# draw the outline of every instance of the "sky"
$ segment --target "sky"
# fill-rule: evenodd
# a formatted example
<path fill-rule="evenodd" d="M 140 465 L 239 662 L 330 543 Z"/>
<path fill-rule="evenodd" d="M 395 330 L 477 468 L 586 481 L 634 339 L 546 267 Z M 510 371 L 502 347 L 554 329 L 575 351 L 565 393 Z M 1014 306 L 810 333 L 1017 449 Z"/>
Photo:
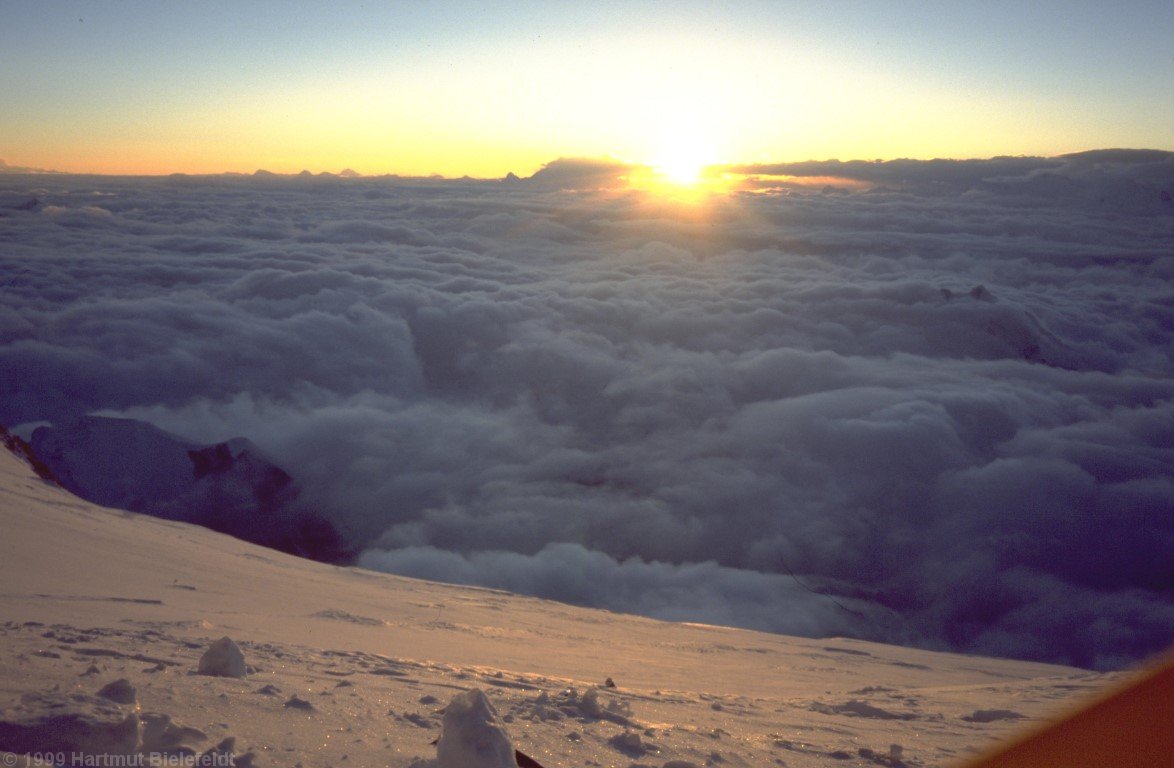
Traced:
<path fill-rule="evenodd" d="M 81 172 L 144 174 L 356 169 L 360 173 L 494 177 L 531 174 L 556 157 L 607 157 L 649 165 L 795 162 L 802 160 L 1050 155 L 1103 147 L 1174 148 L 1174 6 L 1162 0 L 1001 2 L 601 2 L 597 3 L 347 2 L 4 2 L 0 6 L 0 158 L 13 166 Z"/>

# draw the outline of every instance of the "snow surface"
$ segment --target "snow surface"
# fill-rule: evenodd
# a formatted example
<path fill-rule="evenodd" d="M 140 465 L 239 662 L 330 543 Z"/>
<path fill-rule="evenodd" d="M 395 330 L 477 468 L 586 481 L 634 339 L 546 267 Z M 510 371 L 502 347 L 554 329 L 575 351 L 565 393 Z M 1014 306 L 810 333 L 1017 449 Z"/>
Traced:
<path fill-rule="evenodd" d="M 584 766 L 948 765 L 1099 688 L 1118 676 L 1053 665 L 930 652 L 847 639 L 803 639 L 714 626 L 662 622 L 476 588 L 452 586 L 298 559 L 187 524 L 96 507 L 38 479 L 19 459 L 0 451 L 0 735 L 58 733 L 34 729 L 49 713 L 70 710 L 104 727 L 93 736 L 127 749 L 127 717 L 138 715 L 142 746 L 181 755 L 236 753 L 239 766 L 403 766 L 438 759 L 434 744 L 447 721 L 450 735 L 506 733 L 514 746 L 549 768 Z M 239 645 L 248 668 L 243 679 L 196 674 L 202 655 L 225 635 Z M 48 751 L 61 744 L 24 741 L 21 750 Z M 439 766 L 457 765 L 442 754 Z"/>

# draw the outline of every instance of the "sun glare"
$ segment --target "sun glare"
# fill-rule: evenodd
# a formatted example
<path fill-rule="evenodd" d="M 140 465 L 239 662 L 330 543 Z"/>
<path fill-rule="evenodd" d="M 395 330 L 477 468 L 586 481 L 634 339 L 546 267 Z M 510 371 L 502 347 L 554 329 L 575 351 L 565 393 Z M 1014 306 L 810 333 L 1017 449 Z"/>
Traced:
<path fill-rule="evenodd" d="M 708 142 L 702 140 L 700 136 L 681 134 L 678 121 L 676 132 L 668 130 L 648 159 L 644 171 L 631 178 L 633 184 L 656 194 L 677 200 L 698 201 L 714 194 L 728 191 L 728 184 L 724 178 L 714 174 L 711 169 L 715 164 L 714 154 Z"/>
<path fill-rule="evenodd" d="M 693 157 L 687 156 L 681 156 L 664 160 L 655 166 L 655 170 L 668 181 L 683 186 L 690 186 L 697 183 L 700 179 L 704 164 Z"/>
<path fill-rule="evenodd" d="M 683 186 L 691 186 L 697 184 L 701 179 L 704 168 L 708 162 L 705 152 L 698 142 L 679 138 L 663 143 L 653 160 L 652 165 L 655 172 L 666 182 Z"/>

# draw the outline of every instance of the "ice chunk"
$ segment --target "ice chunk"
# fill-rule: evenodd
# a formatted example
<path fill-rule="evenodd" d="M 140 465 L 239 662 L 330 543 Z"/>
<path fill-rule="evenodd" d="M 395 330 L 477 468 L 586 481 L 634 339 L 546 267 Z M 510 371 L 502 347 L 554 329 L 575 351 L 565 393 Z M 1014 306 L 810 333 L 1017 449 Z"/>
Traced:
<path fill-rule="evenodd" d="M 199 663 L 198 673 L 204 675 L 239 678 L 246 677 L 246 667 L 243 653 L 237 644 L 230 638 L 226 636 L 214 642 L 202 656 Z"/>
<path fill-rule="evenodd" d="M 483 691 L 474 689 L 457 695 L 445 709 L 441 735 L 437 743 L 437 755 L 436 768 L 468 768 L 473 765 L 482 768 L 517 768 L 514 749 L 496 710 Z"/>

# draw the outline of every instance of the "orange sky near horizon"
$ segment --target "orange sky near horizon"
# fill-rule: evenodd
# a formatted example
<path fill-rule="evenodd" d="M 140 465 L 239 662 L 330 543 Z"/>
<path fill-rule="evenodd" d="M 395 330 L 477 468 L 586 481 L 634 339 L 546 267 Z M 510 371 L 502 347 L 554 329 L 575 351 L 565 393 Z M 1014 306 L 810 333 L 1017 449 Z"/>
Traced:
<path fill-rule="evenodd" d="M 308 3 L 198 4 L 130 1 L 116 4 L 64 3 L 10 9 L 0 37 L 0 104 L 0 156 L 10 164 L 73 172 L 134 174 L 331 171 L 498 178 L 511 171 L 525 177 L 556 157 L 608 157 L 648 165 L 757 163 L 819 159 L 965 158 L 1031 154 L 1050 155 L 1110 146 L 1174 148 L 1174 100 L 1153 98 L 1174 80 L 1174 66 L 1153 24 L 1174 14 L 1160 3 L 1146 3 L 1149 21 L 1105 14 L 1086 2 L 1066 4 L 1065 25 L 1041 11 L 1021 11 L 1012 30 L 961 4 L 945 3 L 941 14 L 930 19 L 913 3 L 891 5 L 885 14 L 863 3 L 774 5 L 746 1 L 721 11 L 698 3 L 669 16 L 655 3 L 603 4 L 587 9 L 518 2 L 491 11 L 458 2 L 427 9 L 398 4 L 344 4 L 329 12 Z M 1150 54 L 1150 68 L 1136 68 Z"/>

